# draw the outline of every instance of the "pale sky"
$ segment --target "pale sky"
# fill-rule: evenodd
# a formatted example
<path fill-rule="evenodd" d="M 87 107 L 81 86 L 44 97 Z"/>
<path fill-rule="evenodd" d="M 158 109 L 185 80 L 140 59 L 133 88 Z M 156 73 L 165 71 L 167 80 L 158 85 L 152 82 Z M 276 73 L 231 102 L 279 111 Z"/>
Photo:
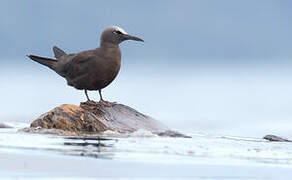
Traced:
<path fill-rule="evenodd" d="M 292 59 L 292 20 L 292 2 L 288 0 L 241 0 L 237 1 L 231 0 L 199 0 L 193 1 L 189 0 L 153 1 L 126 1 L 64 0 L 23 0 L 0 0 L 0 48 L 2 52 L 0 58 L 4 59 L 20 58 L 29 53 L 52 56 L 51 47 L 57 45 L 69 52 L 74 52 L 94 48 L 99 45 L 99 37 L 103 29 L 110 25 L 119 25 L 129 33 L 141 37 L 147 42 L 143 45 L 131 42 L 126 42 L 120 46 L 124 49 L 131 49 L 122 54 L 130 59 L 151 59 L 155 61 L 171 60 L 174 64 L 176 59 L 187 59 L 191 62 L 184 61 L 185 64 L 203 59 L 207 62 L 213 63 L 219 59 L 223 62 L 253 61 L 257 59 L 282 60 Z"/>

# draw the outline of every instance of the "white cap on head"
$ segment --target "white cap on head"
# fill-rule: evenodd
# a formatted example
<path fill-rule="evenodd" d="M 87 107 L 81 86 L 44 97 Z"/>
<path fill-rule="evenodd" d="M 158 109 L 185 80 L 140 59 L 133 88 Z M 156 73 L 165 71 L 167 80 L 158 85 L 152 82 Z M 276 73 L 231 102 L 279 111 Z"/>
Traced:
<path fill-rule="evenodd" d="M 117 26 L 112 26 L 112 28 L 116 30 L 121 32 L 123 34 L 127 34 L 127 32 L 121 28 Z"/>

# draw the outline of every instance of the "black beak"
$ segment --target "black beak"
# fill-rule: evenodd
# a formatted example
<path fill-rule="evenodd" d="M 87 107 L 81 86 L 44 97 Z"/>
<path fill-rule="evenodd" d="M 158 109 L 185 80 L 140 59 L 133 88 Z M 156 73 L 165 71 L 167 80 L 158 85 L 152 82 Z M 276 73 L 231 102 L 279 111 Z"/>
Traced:
<path fill-rule="evenodd" d="M 126 40 L 132 40 L 144 42 L 145 41 L 140 38 L 126 34 L 123 34 L 123 36 L 125 39 Z"/>

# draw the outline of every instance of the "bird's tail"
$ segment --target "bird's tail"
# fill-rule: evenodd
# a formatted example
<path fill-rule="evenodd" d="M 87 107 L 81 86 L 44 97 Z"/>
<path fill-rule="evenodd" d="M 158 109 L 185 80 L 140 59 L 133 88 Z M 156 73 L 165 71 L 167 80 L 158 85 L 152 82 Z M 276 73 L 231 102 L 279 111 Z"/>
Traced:
<path fill-rule="evenodd" d="M 56 46 L 53 47 L 53 50 L 54 54 L 56 59 L 57 57 L 57 59 L 64 55 L 66 55 L 66 53 L 62 50 Z"/>
<path fill-rule="evenodd" d="M 28 55 L 29 58 L 37 62 L 50 68 L 54 70 L 55 70 L 56 65 L 57 61 L 54 59 L 42 57 L 37 56 L 33 55 Z"/>

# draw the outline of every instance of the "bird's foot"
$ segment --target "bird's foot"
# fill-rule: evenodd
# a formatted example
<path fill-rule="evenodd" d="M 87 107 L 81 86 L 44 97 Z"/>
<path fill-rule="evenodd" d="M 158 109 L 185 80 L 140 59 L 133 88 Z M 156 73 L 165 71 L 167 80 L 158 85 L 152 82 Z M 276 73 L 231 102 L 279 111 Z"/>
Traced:
<path fill-rule="evenodd" d="M 96 102 L 92 100 L 88 100 L 85 102 L 82 103 L 85 104 L 94 105 L 98 103 L 99 102 Z"/>
<path fill-rule="evenodd" d="M 111 102 L 103 100 L 101 100 L 97 103 L 110 107 L 111 107 L 118 104 L 116 103 L 118 102 Z"/>
<path fill-rule="evenodd" d="M 94 106 L 99 105 L 101 105 L 109 107 L 111 107 L 118 104 L 117 102 L 111 102 L 103 100 L 101 100 L 98 102 L 90 100 L 89 100 L 85 102 L 80 103 L 82 104 L 89 105 L 96 105 Z"/>

